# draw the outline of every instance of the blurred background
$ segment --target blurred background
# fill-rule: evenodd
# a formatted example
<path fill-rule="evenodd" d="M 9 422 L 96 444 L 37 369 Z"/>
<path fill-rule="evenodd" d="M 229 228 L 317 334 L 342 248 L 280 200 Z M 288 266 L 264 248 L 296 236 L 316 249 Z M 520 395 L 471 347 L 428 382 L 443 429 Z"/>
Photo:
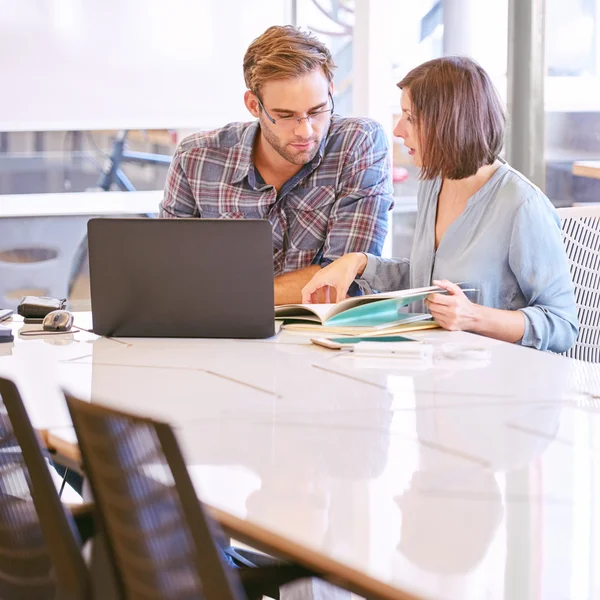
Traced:
<path fill-rule="evenodd" d="M 338 67 L 334 86 L 337 113 L 374 117 L 386 126 L 393 149 L 395 209 L 390 215 L 390 230 L 384 254 L 407 257 L 411 249 L 418 175 L 401 143 L 391 138 L 399 112 L 400 91 L 395 85 L 409 69 L 426 60 L 448 54 L 468 54 L 487 68 L 512 113 L 524 110 L 542 121 L 542 128 L 526 132 L 509 130 L 509 142 L 524 147 L 536 167 L 512 163 L 543 189 L 557 207 L 596 201 L 600 196 L 600 169 L 593 162 L 600 159 L 600 89 L 598 20 L 600 5 L 596 0 L 521 0 L 533 10 L 532 24 L 511 16 L 511 0 L 193 0 L 0 0 L 0 306 L 13 306 L 24 293 L 69 296 L 71 309 L 90 309 L 84 234 L 86 221 L 94 215 L 149 215 L 156 211 L 172 154 L 178 142 L 187 134 L 250 118 L 243 105 L 242 57 L 249 43 L 270 25 L 291 23 L 312 31 L 330 46 Z M 540 80 L 524 86 L 522 74 L 531 71 L 530 56 L 521 56 L 519 49 L 530 39 L 541 49 Z"/>

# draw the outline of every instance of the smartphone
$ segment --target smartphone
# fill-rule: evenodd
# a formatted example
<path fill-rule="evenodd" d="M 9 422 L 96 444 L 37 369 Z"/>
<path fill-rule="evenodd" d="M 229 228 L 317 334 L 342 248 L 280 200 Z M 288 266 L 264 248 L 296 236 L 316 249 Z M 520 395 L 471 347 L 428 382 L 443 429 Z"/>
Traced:
<path fill-rule="evenodd" d="M 385 336 L 363 337 L 351 337 L 329 338 L 311 338 L 312 343 L 331 349 L 342 349 L 351 347 L 355 344 L 362 342 L 416 342 L 416 339 L 405 336 Z"/>
<path fill-rule="evenodd" d="M 9 309 L 0 309 L 0 322 L 5 320 L 9 318 L 13 314 L 13 310 Z"/>

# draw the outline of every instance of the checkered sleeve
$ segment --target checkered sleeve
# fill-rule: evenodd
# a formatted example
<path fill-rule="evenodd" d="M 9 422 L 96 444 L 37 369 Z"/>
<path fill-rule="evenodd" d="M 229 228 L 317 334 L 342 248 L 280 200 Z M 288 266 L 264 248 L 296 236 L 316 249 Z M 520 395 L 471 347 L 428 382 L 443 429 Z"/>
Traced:
<path fill-rule="evenodd" d="M 200 215 L 198 208 L 191 190 L 189 182 L 182 163 L 183 157 L 183 151 L 181 145 L 177 150 L 171 163 L 168 173 L 164 191 L 163 199 L 160 205 L 159 218 L 180 218 L 199 217 Z"/>
<path fill-rule="evenodd" d="M 367 252 L 374 255 L 380 255 L 387 232 L 388 212 L 393 206 L 393 192 L 390 155 L 387 137 L 381 125 L 370 121 L 369 127 L 362 129 L 359 136 L 354 136 L 354 141 L 349 142 L 353 147 L 347 149 L 347 157 L 342 168 L 337 198 L 329 217 L 328 233 L 323 250 L 321 263 L 323 266 L 349 252 Z"/>

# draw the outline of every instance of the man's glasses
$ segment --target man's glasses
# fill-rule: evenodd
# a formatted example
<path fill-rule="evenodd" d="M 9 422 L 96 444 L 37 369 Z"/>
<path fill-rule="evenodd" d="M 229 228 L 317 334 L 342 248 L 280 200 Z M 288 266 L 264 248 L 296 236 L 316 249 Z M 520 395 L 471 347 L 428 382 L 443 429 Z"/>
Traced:
<path fill-rule="evenodd" d="M 257 96 L 258 101 L 261 108 L 269 121 L 281 129 L 290 130 L 296 129 L 300 125 L 302 121 L 306 119 L 309 124 L 322 124 L 333 114 L 334 108 L 334 102 L 331 93 L 329 93 L 329 99 L 331 103 L 331 107 L 326 109 L 321 109 L 307 113 L 305 117 L 288 116 L 275 119 L 270 116 L 259 97 Z"/>

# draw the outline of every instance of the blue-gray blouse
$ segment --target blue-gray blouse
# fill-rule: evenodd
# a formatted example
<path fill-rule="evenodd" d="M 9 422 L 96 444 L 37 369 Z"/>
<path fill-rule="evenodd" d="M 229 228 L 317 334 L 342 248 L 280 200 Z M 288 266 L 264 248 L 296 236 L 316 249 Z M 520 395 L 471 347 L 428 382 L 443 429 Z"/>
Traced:
<path fill-rule="evenodd" d="M 560 222 L 555 209 L 545 195 L 522 175 L 503 162 L 488 181 L 468 200 L 465 210 L 447 229 L 436 252 L 435 247 L 435 227 L 438 197 L 442 179 L 422 180 L 418 193 L 418 208 L 414 240 L 410 259 L 384 259 L 369 255 L 366 269 L 357 282 L 365 293 L 429 286 L 434 278 L 473 283 L 480 291 L 478 303 L 498 309 L 521 310 L 525 318 L 525 329 L 521 345 L 562 353 L 573 345 L 578 333 L 577 312 L 567 258 L 561 237 Z M 425 311 L 422 305 L 412 308 L 417 311 Z"/>

